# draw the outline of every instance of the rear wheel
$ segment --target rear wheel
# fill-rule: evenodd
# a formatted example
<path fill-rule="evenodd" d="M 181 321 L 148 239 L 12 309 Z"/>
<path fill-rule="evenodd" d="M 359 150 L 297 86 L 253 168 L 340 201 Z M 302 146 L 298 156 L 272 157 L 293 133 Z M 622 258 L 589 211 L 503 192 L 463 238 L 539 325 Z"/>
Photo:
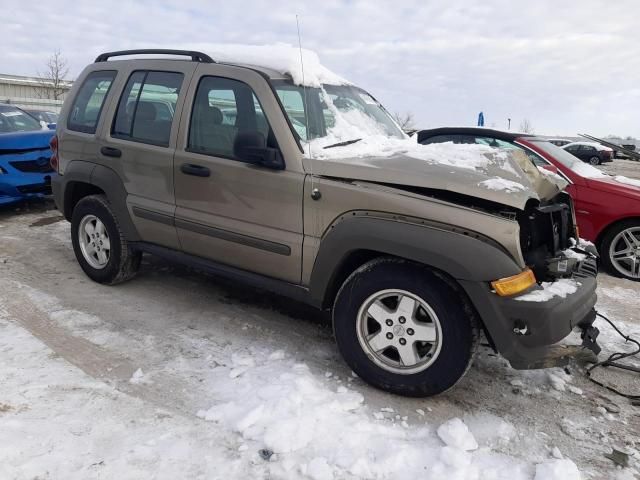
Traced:
<path fill-rule="evenodd" d="M 473 313 L 456 290 L 426 267 L 399 259 L 380 258 L 363 265 L 346 280 L 339 292 L 334 305 L 333 314 L 334 329 L 338 347 L 349 366 L 365 381 L 379 388 L 398 394 L 420 397 L 434 395 L 445 391 L 455 385 L 468 369 L 477 345 L 479 332 Z"/>
<path fill-rule="evenodd" d="M 605 235 L 602 240 L 601 247 L 601 253 L 602 261 L 606 269 L 612 274 L 632 280 L 636 281 L 640 281 L 640 220 L 630 220 L 618 224 L 611 228 Z"/>
<path fill-rule="evenodd" d="M 601 159 L 597 156 L 592 156 L 589 160 L 589 162 L 590 164 L 595 166 L 600 165 L 601 161 Z"/>
<path fill-rule="evenodd" d="M 101 195 L 91 195 L 81 199 L 73 210 L 71 226 L 73 248 L 77 259 L 84 272 L 94 281 L 106 284 L 115 284 L 126 280 L 134 276 L 139 267 L 141 259 L 141 253 L 132 251 L 125 238 L 110 205 L 105 196 Z"/>

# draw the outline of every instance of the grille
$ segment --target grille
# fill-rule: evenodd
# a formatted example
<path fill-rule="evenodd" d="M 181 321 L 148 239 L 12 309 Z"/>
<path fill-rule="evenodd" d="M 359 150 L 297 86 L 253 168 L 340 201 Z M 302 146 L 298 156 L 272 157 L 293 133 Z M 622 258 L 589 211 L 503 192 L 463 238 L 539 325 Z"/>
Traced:
<path fill-rule="evenodd" d="M 574 274 L 575 276 L 580 277 L 586 278 L 591 277 L 596 277 L 598 272 L 596 259 L 591 258 L 587 258 L 579 264 L 578 270 Z"/>
<path fill-rule="evenodd" d="M 22 172 L 27 173 L 49 173 L 54 172 L 50 165 L 48 157 L 41 157 L 35 160 L 21 161 L 9 162 L 12 167 Z"/>

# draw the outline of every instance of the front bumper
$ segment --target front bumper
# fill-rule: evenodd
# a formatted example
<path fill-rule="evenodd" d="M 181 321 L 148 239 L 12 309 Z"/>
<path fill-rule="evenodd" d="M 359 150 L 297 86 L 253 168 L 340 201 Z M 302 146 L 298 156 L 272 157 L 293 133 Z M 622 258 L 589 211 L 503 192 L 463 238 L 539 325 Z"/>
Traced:
<path fill-rule="evenodd" d="M 491 291 L 490 286 L 484 283 L 460 281 L 483 321 L 490 339 L 500 354 L 508 360 L 513 368 L 520 369 L 539 368 L 550 365 L 547 361 L 551 346 L 566 337 L 576 327 L 589 327 L 594 319 L 594 307 L 596 303 L 597 266 L 595 258 L 588 258 L 579 263 L 571 278 L 577 284 L 577 290 L 565 297 L 556 296 L 544 301 L 520 301 L 515 298 L 501 297 Z"/>
<path fill-rule="evenodd" d="M 25 155 L 16 156 L 10 155 L 6 155 L 0 158 L 0 166 L 5 173 L 0 173 L 0 205 L 9 204 L 32 197 L 40 197 L 51 194 L 51 177 L 54 173 L 48 165 L 48 159 L 43 156 L 44 160 L 36 159 L 35 156 Z M 16 165 L 25 170 L 35 170 L 33 171 L 22 171 L 15 167 Z"/>

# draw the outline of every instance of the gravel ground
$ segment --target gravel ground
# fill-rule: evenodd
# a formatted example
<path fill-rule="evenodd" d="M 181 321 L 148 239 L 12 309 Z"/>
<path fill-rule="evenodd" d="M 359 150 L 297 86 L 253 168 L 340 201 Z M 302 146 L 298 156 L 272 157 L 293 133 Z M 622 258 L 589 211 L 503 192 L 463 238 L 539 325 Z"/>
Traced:
<path fill-rule="evenodd" d="M 619 159 L 615 159 L 613 162 L 604 164 L 598 167 L 604 172 L 613 175 L 620 175 L 640 180 L 640 161 L 636 161 Z"/>
<path fill-rule="evenodd" d="M 237 427 L 208 422 L 197 414 L 219 404 L 233 387 L 233 377 L 257 366 L 245 364 L 234 356 L 238 352 L 270 350 L 308 368 L 308 376 L 332 391 L 361 395 L 364 414 L 374 419 L 408 429 L 433 428 L 454 417 L 463 418 L 480 440 L 485 431 L 486 449 L 513 462 L 522 462 L 521 478 L 534 478 L 533 465 L 559 457 L 569 458 L 579 467 L 583 478 L 636 478 L 640 463 L 640 408 L 586 380 L 583 365 L 574 362 L 565 370 L 557 368 L 544 371 L 518 372 L 487 348 L 482 346 L 469 373 L 453 390 L 432 399 L 411 399 L 389 395 L 371 388 L 353 376 L 338 355 L 326 316 L 300 304 L 146 256 L 138 277 L 122 285 L 107 287 L 92 283 L 79 268 L 70 245 L 68 225 L 49 202 L 34 202 L 0 212 L 0 326 L 17 338 L 34 338 L 46 346 L 48 354 L 41 357 L 78 369 L 97 385 L 82 386 L 101 393 L 101 384 L 139 406 L 128 412 L 132 424 L 148 410 L 156 413 L 145 421 L 157 428 L 180 430 L 188 448 L 195 449 L 194 440 L 201 439 L 224 449 L 207 460 L 184 454 L 184 478 L 219 478 L 221 457 L 229 463 L 227 478 L 285 478 L 296 478 L 300 473 L 289 475 L 286 455 L 264 467 L 256 455 L 260 442 L 244 444 L 253 438 Z M 109 462 L 98 455 L 100 443 L 75 467 L 36 463 L 42 454 L 67 462 L 66 437 L 54 429 L 44 451 L 35 428 L 50 429 L 53 421 L 44 414 L 28 416 L 48 401 L 57 406 L 56 415 L 77 423 L 70 438 L 92 442 L 92 418 L 72 415 L 79 406 L 68 402 L 70 390 L 46 382 L 40 398 L 25 396 L 29 379 L 15 383 L 12 390 L 0 389 L 0 433 L 15 425 L 33 432 L 33 440 L 10 454 L 4 478 L 106 478 L 127 471 L 132 479 L 143 473 L 152 478 L 170 478 L 162 473 L 165 451 L 154 441 L 145 445 L 145 456 L 124 440 L 125 430 L 113 433 L 109 450 L 123 464 L 122 471 L 108 470 Z M 598 309 L 639 337 L 639 284 L 601 274 Z M 640 375 L 606 371 L 598 377 L 640 394 Z M 0 351 L 0 370 L 14 368 L 18 353 L 5 336 Z M 603 352 L 626 348 L 601 320 Z M 630 454 L 630 468 L 619 469 L 606 456 L 614 447 Z M 498 441 L 478 425 L 484 422 L 494 427 L 503 423 L 515 432 Z M 619 174 L 640 178 L 640 163 L 615 161 Z M 294 471 L 311 475 L 325 466 L 315 459 Z M 212 370 L 224 366 L 232 368 L 226 380 L 212 379 Z M 367 478 L 366 474 L 343 473 L 334 478 Z M 491 478 L 503 478 L 499 467 Z M 99 408 L 90 415 L 101 415 Z M 243 453 L 247 447 L 253 456 Z"/>

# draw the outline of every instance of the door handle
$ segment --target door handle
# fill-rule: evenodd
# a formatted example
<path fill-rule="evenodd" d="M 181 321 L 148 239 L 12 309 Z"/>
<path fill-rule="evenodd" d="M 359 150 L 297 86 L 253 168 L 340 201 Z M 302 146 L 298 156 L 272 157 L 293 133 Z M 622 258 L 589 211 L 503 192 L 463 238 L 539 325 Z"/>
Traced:
<path fill-rule="evenodd" d="M 180 169 L 183 174 L 192 175 L 202 177 L 210 177 L 210 169 L 199 165 L 185 163 L 181 165 Z"/>
<path fill-rule="evenodd" d="M 120 158 L 122 154 L 122 153 L 120 149 L 111 147 L 110 147 L 105 146 L 101 147 L 100 151 L 102 155 L 111 157 Z"/>

